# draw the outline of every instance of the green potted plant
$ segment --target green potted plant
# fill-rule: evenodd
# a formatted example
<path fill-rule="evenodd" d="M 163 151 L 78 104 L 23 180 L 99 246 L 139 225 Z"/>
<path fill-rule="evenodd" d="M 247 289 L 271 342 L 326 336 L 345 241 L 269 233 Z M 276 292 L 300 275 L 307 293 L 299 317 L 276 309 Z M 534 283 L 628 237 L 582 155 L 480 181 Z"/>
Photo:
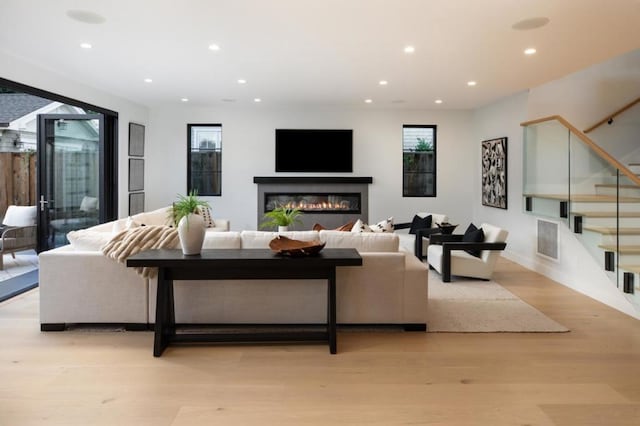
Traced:
<path fill-rule="evenodd" d="M 188 255 L 195 255 L 200 254 L 204 239 L 206 228 L 203 216 L 200 213 L 200 207 L 209 208 L 209 203 L 197 197 L 197 190 L 193 190 L 186 196 L 178 195 L 178 201 L 174 202 L 171 212 L 172 219 L 177 228 L 183 254 Z"/>
<path fill-rule="evenodd" d="M 279 206 L 264 214 L 265 219 L 260 226 L 261 229 L 278 227 L 278 232 L 284 232 L 288 231 L 288 227 L 294 224 L 302 224 L 300 217 L 303 213 L 299 208 L 290 208 L 283 206 Z"/>

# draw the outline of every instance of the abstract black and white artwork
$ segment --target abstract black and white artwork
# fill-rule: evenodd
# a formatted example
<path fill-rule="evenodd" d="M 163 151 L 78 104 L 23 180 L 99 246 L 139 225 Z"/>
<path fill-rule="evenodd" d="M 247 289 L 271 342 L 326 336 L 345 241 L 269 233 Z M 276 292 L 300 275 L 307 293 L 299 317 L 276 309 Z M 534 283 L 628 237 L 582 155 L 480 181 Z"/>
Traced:
<path fill-rule="evenodd" d="M 503 209 L 507 209 L 507 137 L 482 141 L 482 204 L 487 206 L 499 208 Z"/>

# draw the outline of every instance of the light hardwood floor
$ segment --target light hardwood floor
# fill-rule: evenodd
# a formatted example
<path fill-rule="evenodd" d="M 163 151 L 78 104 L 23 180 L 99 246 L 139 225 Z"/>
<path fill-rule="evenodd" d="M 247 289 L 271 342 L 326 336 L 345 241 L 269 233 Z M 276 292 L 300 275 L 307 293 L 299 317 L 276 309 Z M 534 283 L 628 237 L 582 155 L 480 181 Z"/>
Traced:
<path fill-rule="evenodd" d="M 0 425 L 18 425 L 327 425 L 350 424 L 373 425 L 598 425 L 640 425 L 640 322 L 506 260 L 501 260 L 493 279 L 552 318 L 571 329 L 571 333 L 492 333 L 486 334 L 362 332 L 340 332 L 337 356 L 329 355 L 326 345 L 241 345 L 169 347 L 161 358 L 152 358 L 152 332 L 67 331 L 59 334 L 39 332 L 37 289 L 0 305 Z"/>

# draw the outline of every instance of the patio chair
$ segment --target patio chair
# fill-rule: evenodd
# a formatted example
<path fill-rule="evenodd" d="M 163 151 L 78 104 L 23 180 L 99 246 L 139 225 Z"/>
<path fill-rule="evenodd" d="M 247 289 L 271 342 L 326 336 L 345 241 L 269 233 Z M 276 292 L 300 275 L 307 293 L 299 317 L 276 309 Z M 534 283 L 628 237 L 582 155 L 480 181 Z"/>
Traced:
<path fill-rule="evenodd" d="M 4 270 L 3 258 L 4 254 L 11 254 L 15 260 L 15 252 L 30 249 L 35 249 L 37 244 L 36 206 L 18 206 L 12 205 L 8 207 L 0 227 L 0 270 Z"/>

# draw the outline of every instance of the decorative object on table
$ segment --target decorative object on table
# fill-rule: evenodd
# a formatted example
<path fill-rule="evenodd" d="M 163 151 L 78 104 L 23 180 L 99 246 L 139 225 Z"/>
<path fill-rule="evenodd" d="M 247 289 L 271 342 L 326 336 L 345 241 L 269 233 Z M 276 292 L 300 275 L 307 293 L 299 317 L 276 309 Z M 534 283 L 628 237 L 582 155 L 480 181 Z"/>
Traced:
<path fill-rule="evenodd" d="M 350 232 L 354 226 L 354 222 L 349 222 L 345 224 L 331 230 L 346 232 Z M 320 224 L 317 223 L 313 225 L 312 230 L 317 231 L 326 230 L 326 228 Z"/>
<path fill-rule="evenodd" d="M 171 212 L 173 222 L 177 227 L 183 254 L 188 255 L 195 255 L 200 254 L 204 240 L 206 224 L 204 218 L 200 212 L 200 208 L 210 208 L 209 204 L 205 201 L 198 198 L 197 191 L 193 190 L 186 196 L 178 195 L 178 201 L 174 202 Z"/>
<path fill-rule="evenodd" d="M 290 225 L 302 223 L 300 217 L 303 213 L 299 208 L 289 208 L 285 206 L 279 206 L 264 214 L 265 219 L 260 225 L 260 229 L 269 228 L 273 228 L 277 227 L 278 232 L 287 232 Z"/>
<path fill-rule="evenodd" d="M 144 157 L 144 149 L 145 127 L 142 125 L 129 122 L 129 150 L 128 154 L 132 157 Z"/>
<path fill-rule="evenodd" d="M 279 254 L 294 257 L 317 255 L 324 247 L 326 243 L 321 242 L 320 240 L 306 241 L 295 240 L 283 236 L 279 236 L 270 241 L 269 246 L 272 250 L 278 252 Z"/>
<path fill-rule="evenodd" d="M 458 225 L 454 225 L 447 222 L 442 222 L 444 223 L 436 223 L 436 225 L 440 230 L 442 234 L 452 234 Z"/>
<path fill-rule="evenodd" d="M 503 209 L 507 209 L 507 137 L 482 141 L 482 204 L 487 206 L 499 208 Z"/>

